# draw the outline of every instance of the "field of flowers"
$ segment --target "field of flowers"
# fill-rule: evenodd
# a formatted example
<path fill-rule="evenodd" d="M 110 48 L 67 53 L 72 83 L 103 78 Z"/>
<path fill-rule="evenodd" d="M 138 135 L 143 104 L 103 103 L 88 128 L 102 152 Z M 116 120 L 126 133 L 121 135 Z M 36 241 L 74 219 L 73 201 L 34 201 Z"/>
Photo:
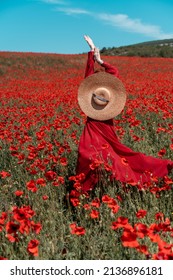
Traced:
<path fill-rule="evenodd" d="M 135 186 L 123 185 L 119 181 L 110 182 L 109 177 L 105 170 L 104 183 L 97 185 L 95 189 L 88 197 L 79 195 L 75 189 L 79 183 L 79 178 L 75 176 L 75 171 L 79 139 L 83 129 L 86 117 L 80 110 L 77 101 L 77 89 L 84 75 L 87 54 L 73 55 L 67 55 L 0 52 L 0 209 L 0 259 L 19 260 L 36 259 L 69 260 L 82 259 L 104 260 L 117 259 L 125 260 L 132 259 L 173 259 L 173 173 L 163 179 L 153 178 L 153 183 L 139 191 Z M 123 143 L 134 150 L 157 157 L 173 159 L 173 59 L 163 58 L 107 57 L 102 58 L 118 67 L 121 79 L 126 87 L 128 98 L 124 112 L 114 120 L 116 132 Z M 69 195 L 74 183 L 74 189 L 70 197 Z"/>

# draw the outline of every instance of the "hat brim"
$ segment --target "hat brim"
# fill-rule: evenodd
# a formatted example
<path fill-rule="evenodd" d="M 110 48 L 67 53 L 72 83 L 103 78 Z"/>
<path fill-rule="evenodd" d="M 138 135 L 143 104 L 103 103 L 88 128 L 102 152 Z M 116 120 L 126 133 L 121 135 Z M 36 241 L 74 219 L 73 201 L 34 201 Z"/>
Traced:
<path fill-rule="evenodd" d="M 87 116 L 93 119 L 103 121 L 103 120 L 107 120 L 113 118 L 121 113 L 125 105 L 126 101 L 126 91 L 124 86 L 122 82 L 116 77 L 108 73 L 102 72 L 98 73 L 96 73 L 84 79 L 80 85 L 78 91 L 78 102 L 81 109 Z M 110 99 L 108 103 L 104 106 L 100 106 L 93 102 L 93 94 L 95 90 L 99 88 L 100 87 L 104 87 L 109 90 L 110 94 Z"/>

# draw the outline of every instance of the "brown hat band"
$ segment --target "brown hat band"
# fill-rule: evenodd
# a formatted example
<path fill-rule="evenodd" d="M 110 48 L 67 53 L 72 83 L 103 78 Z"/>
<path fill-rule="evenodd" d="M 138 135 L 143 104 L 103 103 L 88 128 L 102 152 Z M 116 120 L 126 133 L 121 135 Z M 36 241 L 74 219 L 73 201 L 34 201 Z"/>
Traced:
<path fill-rule="evenodd" d="M 104 102 L 108 102 L 110 101 L 102 97 L 97 95 L 94 93 L 93 92 L 93 96 L 99 100 Z"/>

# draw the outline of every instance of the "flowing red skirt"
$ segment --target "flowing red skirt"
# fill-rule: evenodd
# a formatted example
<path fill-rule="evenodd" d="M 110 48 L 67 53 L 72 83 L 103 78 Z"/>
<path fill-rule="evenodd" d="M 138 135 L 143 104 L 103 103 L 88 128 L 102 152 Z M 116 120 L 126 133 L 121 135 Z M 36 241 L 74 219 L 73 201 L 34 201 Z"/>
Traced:
<path fill-rule="evenodd" d="M 87 192 L 93 188 L 99 179 L 96 172 L 97 168 L 100 164 L 105 166 L 106 170 L 111 164 L 111 169 L 112 177 L 119 181 L 131 184 L 135 184 L 141 187 L 143 186 L 143 184 L 151 181 L 151 176 L 161 178 L 167 175 L 169 171 L 173 168 L 173 161 L 165 159 L 161 159 L 150 156 L 144 154 L 139 152 L 135 152 L 120 142 L 114 130 L 113 119 L 106 121 L 101 122 L 88 118 L 83 132 L 81 136 L 79 146 L 78 153 L 77 174 L 84 173 L 85 177 L 82 184 L 82 192 Z"/>

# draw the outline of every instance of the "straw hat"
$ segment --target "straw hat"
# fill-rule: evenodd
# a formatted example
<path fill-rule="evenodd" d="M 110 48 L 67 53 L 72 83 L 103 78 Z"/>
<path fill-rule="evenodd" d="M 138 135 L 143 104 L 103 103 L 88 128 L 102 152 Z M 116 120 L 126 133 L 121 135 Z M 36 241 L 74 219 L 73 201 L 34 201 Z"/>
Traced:
<path fill-rule="evenodd" d="M 120 114 L 123 109 L 125 105 L 126 99 L 126 92 L 124 86 L 120 80 L 114 76 L 110 74 L 104 72 L 100 72 L 89 76 L 83 80 L 79 87 L 78 92 L 78 102 L 81 109 L 87 116 L 93 119 L 102 121 L 107 120 L 113 118 L 119 114 Z"/>

